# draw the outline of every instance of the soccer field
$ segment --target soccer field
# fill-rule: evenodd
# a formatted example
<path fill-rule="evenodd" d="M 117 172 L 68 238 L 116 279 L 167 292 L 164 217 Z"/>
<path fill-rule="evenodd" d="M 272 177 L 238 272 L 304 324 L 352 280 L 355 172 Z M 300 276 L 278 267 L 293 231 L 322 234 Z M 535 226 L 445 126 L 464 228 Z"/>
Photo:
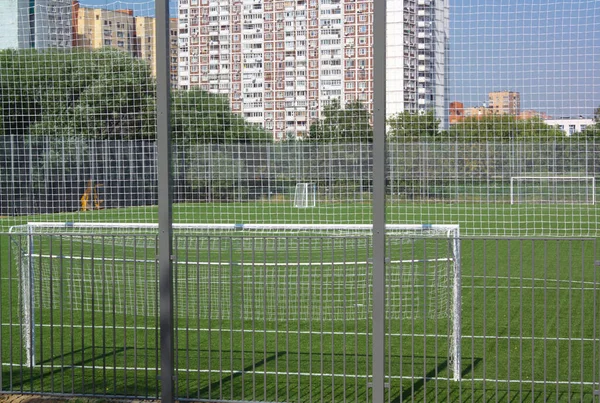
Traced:
<path fill-rule="evenodd" d="M 470 236 L 481 226 L 516 231 L 521 222 L 535 228 L 553 222 L 555 235 L 571 233 L 574 228 L 561 228 L 553 206 L 506 206 L 495 213 L 476 205 L 469 209 L 431 203 L 423 205 L 408 223 L 459 224 L 462 236 L 460 244 L 460 381 L 453 380 L 452 325 L 457 322 L 452 309 L 453 280 L 446 274 L 456 258 L 451 252 L 453 239 L 439 234 L 433 238 L 389 234 L 386 285 L 386 368 L 391 402 L 402 399 L 454 401 L 489 399 L 591 401 L 599 379 L 598 282 L 594 238 L 479 238 Z M 306 401 L 368 400 L 371 369 L 372 293 L 371 241 L 369 234 L 339 231 L 333 234 L 312 230 L 301 233 L 176 232 L 174 276 L 175 340 L 178 395 L 182 398 L 213 400 Z M 2 235 L 0 254 L 2 273 L 2 388 L 8 390 L 115 395 L 157 396 L 158 392 L 158 278 L 156 235 L 152 230 L 139 231 L 104 228 L 91 235 L 54 229 L 54 235 Z M 173 217 L 225 223 L 276 222 L 279 217 L 288 223 L 371 222 L 369 204 L 295 209 L 285 204 L 177 205 Z M 69 214 L 57 218 L 67 221 L 110 222 L 125 216 L 131 222 L 155 222 L 155 212 L 132 209 Z M 410 206 L 390 205 L 387 221 L 394 223 L 411 215 Z M 596 224 L 584 221 L 586 206 L 570 207 L 569 218 L 582 217 L 580 230 L 585 233 Z M 29 267 L 34 271 L 29 291 L 23 289 L 19 267 Z M 29 295 L 31 328 L 27 324 L 19 295 Z M 498 222 L 477 222 L 477 216 L 499 217 Z M 28 351 L 33 351 L 34 366 L 28 366 Z M 28 221 L 46 221 L 46 217 L 30 217 Z"/>

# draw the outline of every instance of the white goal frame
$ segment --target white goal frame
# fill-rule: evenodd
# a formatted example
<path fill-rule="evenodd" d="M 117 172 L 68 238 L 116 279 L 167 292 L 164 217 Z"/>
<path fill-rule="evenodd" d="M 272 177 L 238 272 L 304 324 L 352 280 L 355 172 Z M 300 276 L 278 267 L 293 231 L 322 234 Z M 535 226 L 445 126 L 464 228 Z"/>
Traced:
<path fill-rule="evenodd" d="M 21 251 L 22 256 L 19 256 L 20 295 L 22 314 L 22 329 L 27 366 L 35 367 L 35 308 L 34 301 L 35 295 L 32 291 L 35 281 L 35 265 L 33 261 L 44 257 L 34 250 L 34 237 L 45 234 L 52 235 L 78 235 L 87 234 L 91 235 L 114 234 L 118 229 L 123 236 L 133 235 L 137 229 L 146 234 L 153 234 L 158 231 L 158 224 L 150 223 L 69 223 L 33 222 L 26 225 L 12 227 L 9 232 L 27 237 L 26 251 Z M 461 300 L 462 296 L 459 229 L 458 225 L 418 225 L 387 224 L 386 233 L 390 236 L 409 240 L 415 238 L 448 238 L 449 257 L 443 259 L 443 266 L 447 273 L 449 288 L 445 294 L 448 301 L 449 332 L 448 337 L 450 368 L 454 380 L 461 380 Z M 173 224 L 174 231 L 186 232 L 194 234 L 209 234 L 211 230 L 253 233 L 283 232 L 292 235 L 332 232 L 337 236 L 352 236 L 372 234 L 372 225 L 368 224 L 250 224 Z M 386 303 L 386 312 L 393 308 L 392 301 L 388 299 Z M 403 263 L 394 261 L 386 263 L 391 265 Z M 411 299 L 401 300 L 410 303 Z M 398 305 L 398 298 L 394 301 Z M 368 266 L 369 262 L 363 262 Z M 411 262 L 407 261 L 410 267 Z"/>
<path fill-rule="evenodd" d="M 294 195 L 294 206 L 299 208 L 316 207 L 316 184 L 312 183 L 297 183 L 295 188 Z"/>
<path fill-rule="evenodd" d="M 595 192 L 596 192 L 595 185 L 595 177 L 591 176 L 515 176 L 510 178 L 510 201 L 511 205 L 516 204 L 520 204 L 515 191 L 515 187 L 522 182 L 538 182 L 542 181 L 555 182 L 559 182 L 563 181 L 567 183 L 572 182 L 585 182 L 589 183 L 589 195 L 592 197 L 587 201 L 583 201 L 580 203 L 573 201 L 556 201 L 558 200 L 550 201 L 533 201 L 533 203 L 553 203 L 562 204 L 560 203 L 569 204 L 587 204 L 594 205 L 596 201 Z"/>

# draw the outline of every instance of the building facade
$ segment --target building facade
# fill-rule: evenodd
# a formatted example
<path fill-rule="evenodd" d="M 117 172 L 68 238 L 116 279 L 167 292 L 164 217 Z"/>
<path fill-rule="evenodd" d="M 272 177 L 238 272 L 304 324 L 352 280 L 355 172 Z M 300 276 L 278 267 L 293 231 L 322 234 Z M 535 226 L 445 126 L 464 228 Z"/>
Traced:
<path fill-rule="evenodd" d="M 59 48 L 71 48 L 72 24 L 71 0 L 1 0 L 0 5 L 0 23 L 2 27 L 0 31 L 0 49 L 19 49 L 34 48 L 38 49 Z"/>
<path fill-rule="evenodd" d="M 130 53 L 135 56 L 139 54 L 136 36 L 136 25 L 132 10 L 109 10 L 98 8 L 77 7 L 77 12 L 76 23 L 74 29 L 74 46 L 95 49 L 105 47 L 113 47 L 126 52 Z"/>
<path fill-rule="evenodd" d="M 521 111 L 521 101 L 519 92 L 507 91 L 499 91 L 497 92 L 490 92 L 488 95 L 488 107 L 492 115 L 507 115 L 518 116 Z"/>
<path fill-rule="evenodd" d="M 547 124 L 556 127 L 564 132 L 566 136 L 570 136 L 579 133 L 583 132 L 587 127 L 595 124 L 594 119 L 584 118 L 560 118 L 556 119 L 547 119 L 543 121 Z"/>
<path fill-rule="evenodd" d="M 178 85 L 178 45 L 178 18 L 170 18 L 169 24 L 170 34 L 169 52 L 170 62 L 170 77 L 171 87 L 175 89 Z"/>
<path fill-rule="evenodd" d="M 465 110 L 464 105 L 462 102 L 454 101 L 449 104 L 449 124 L 454 124 L 459 123 L 463 121 L 465 117 Z"/>
<path fill-rule="evenodd" d="M 151 17 L 135 16 L 135 38 L 136 56 L 146 60 L 151 67 L 152 76 L 156 76 L 156 31 L 155 18 Z"/>
<path fill-rule="evenodd" d="M 357 100 L 372 110 L 373 86 L 373 0 L 179 0 L 178 19 L 178 87 L 182 89 L 197 87 L 229 97 L 233 111 L 242 113 L 249 122 L 258 123 L 273 131 L 276 141 L 292 134 L 298 137 L 307 135 L 310 123 L 321 117 L 321 111 L 335 99 L 343 105 Z M 449 0 L 397 0 L 388 2 L 387 79 L 387 115 L 407 110 L 416 113 L 433 109 L 438 117 L 443 118 L 447 113 L 447 66 L 449 26 Z"/>

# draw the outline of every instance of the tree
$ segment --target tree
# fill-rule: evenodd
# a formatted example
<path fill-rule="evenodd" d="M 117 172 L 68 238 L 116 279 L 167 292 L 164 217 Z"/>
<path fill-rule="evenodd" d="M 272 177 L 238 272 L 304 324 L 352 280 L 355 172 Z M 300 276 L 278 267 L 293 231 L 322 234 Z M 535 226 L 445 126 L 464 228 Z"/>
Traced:
<path fill-rule="evenodd" d="M 582 133 L 570 137 L 579 138 L 587 138 L 589 139 L 600 138 L 600 122 L 595 124 L 587 126 L 585 130 L 584 129 Z"/>
<path fill-rule="evenodd" d="M 600 106 L 594 110 L 594 115 L 593 119 L 596 124 L 600 124 Z"/>
<path fill-rule="evenodd" d="M 133 57 L 129 54 L 112 48 L 103 48 L 98 50 L 76 49 L 68 52 L 61 50 L 48 50 L 41 52 L 33 50 L 9 50 L 0 52 L 0 72 L 1 116 L 3 133 L 15 136 L 22 140 L 33 141 L 43 138 L 83 138 L 99 140 L 112 139 L 156 139 L 156 85 L 148 64 L 145 60 Z M 248 123 L 241 115 L 232 112 L 225 97 L 198 90 L 185 91 L 174 91 L 172 95 L 172 122 L 175 140 L 185 139 L 194 142 L 215 142 L 264 141 L 271 140 L 271 135 L 257 125 Z"/>
<path fill-rule="evenodd" d="M 521 120 L 509 115 L 501 115 L 499 116 L 489 116 L 481 118 L 475 117 L 470 117 L 459 123 L 452 125 L 447 134 L 447 138 L 456 141 L 474 142 L 495 141 L 499 142 L 515 140 L 524 141 L 563 141 L 567 139 L 562 131 L 556 127 L 547 124 L 538 118 Z"/>
<path fill-rule="evenodd" d="M 147 62 L 111 48 L 90 51 L 79 49 L 67 52 L 62 50 L 46 50 L 42 52 L 31 50 L 15 50 L 0 52 L 0 74 L 2 78 L 3 108 L 2 121 L 23 138 L 31 136 L 33 141 L 36 137 L 88 137 L 98 139 L 121 139 L 154 138 L 156 129 L 155 104 L 155 85 Z"/>
<path fill-rule="evenodd" d="M 333 142 L 372 142 L 373 138 L 373 131 L 370 122 L 371 114 L 362 103 L 356 101 L 346 104 L 345 108 L 341 108 L 340 100 L 336 99 L 324 108 L 323 119 L 312 123 L 309 130 L 309 140 L 328 143 Z"/>
<path fill-rule="evenodd" d="M 440 135 L 439 126 L 441 121 L 435 117 L 434 112 L 431 110 L 423 114 L 417 114 L 406 111 L 395 114 L 387 120 L 388 129 L 387 136 L 389 140 L 394 140 L 415 141 L 429 139 L 434 139 Z"/>
<path fill-rule="evenodd" d="M 244 142 L 259 142 L 272 141 L 272 135 L 258 125 L 249 123 L 239 114 L 233 113 L 230 109 L 228 99 L 224 96 L 195 89 L 196 90 L 175 90 L 172 95 L 172 126 L 173 136 L 176 141 L 186 141 L 194 143 L 221 143 Z"/>

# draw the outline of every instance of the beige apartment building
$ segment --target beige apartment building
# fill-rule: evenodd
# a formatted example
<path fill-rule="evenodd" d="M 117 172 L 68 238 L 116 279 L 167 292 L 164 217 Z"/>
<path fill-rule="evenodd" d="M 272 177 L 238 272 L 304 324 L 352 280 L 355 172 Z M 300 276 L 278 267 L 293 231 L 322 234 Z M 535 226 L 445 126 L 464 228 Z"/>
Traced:
<path fill-rule="evenodd" d="M 494 115 L 506 115 L 519 116 L 521 109 L 520 93 L 511 91 L 499 91 L 497 92 L 490 92 L 488 95 L 488 104 L 489 112 Z"/>
<path fill-rule="evenodd" d="M 135 16 L 133 10 L 108 10 L 100 8 L 93 8 L 81 7 L 78 2 L 73 2 L 73 46 L 91 48 L 113 47 L 129 53 L 133 56 L 144 59 L 151 67 L 152 76 L 156 76 L 156 22 L 154 17 L 140 16 Z M 175 40 L 171 39 L 171 48 L 176 44 L 176 19 L 171 19 L 171 35 L 175 35 Z M 173 73 L 173 66 L 177 67 L 175 63 L 171 63 L 171 81 L 177 83 L 177 68 Z"/>
<path fill-rule="evenodd" d="M 154 17 L 135 17 L 135 33 L 136 49 L 137 53 L 136 56 L 146 60 L 151 67 L 152 75 L 156 76 L 156 21 Z"/>
<path fill-rule="evenodd" d="M 74 5 L 74 11 L 77 15 L 74 19 L 74 46 L 90 48 L 113 47 L 130 53 L 136 57 L 138 54 L 137 47 L 135 19 L 132 10 L 109 10 L 97 8 L 87 8 Z"/>

